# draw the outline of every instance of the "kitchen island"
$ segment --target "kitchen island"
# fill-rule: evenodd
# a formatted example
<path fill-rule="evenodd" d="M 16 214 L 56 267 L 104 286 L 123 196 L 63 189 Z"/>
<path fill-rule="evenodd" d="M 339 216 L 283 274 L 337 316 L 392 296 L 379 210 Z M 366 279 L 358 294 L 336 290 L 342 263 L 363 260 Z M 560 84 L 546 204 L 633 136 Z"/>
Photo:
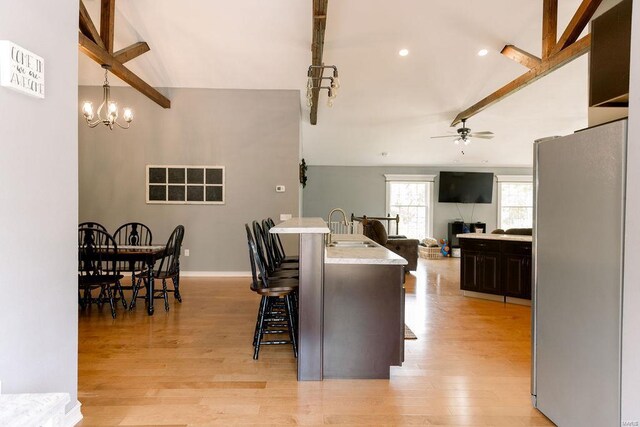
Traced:
<path fill-rule="evenodd" d="M 401 366 L 404 359 L 404 265 L 408 264 L 405 259 L 363 235 L 347 235 L 337 234 L 332 236 L 325 253 L 324 303 L 323 378 L 389 378 L 390 366 Z"/>
<path fill-rule="evenodd" d="M 329 232 L 322 218 L 295 218 L 274 226 L 269 232 L 300 235 L 298 358 L 298 380 L 321 380 L 325 378 L 388 378 L 390 366 L 401 364 L 404 354 L 404 294 L 403 283 L 406 260 L 362 235 L 331 235 L 326 248 L 324 236 Z"/>
<path fill-rule="evenodd" d="M 461 254 L 460 281 L 461 290 L 465 296 L 477 297 L 499 301 L 530 305 L 532 276 L 532 236 L 528 235 L 465 233 L 457 236 L 460 240 Z"/>

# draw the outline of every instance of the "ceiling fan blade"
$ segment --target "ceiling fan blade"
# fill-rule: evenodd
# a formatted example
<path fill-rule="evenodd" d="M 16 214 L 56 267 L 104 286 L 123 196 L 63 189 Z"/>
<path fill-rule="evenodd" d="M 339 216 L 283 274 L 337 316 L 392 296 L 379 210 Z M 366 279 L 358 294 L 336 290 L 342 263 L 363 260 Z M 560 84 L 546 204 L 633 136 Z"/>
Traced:
<path fill-rule="evenodd" d="M 472 132 L 473 135 L 494 135 L 494 133 L 490 131 L 481 131 L 477 132 Z"/>
<path fill-rule="evenodd" d="M 489 135 L 479 134 L 472 134 L 468 136 L 474 139 L 478 138 L 479 139 L 491 139 L 495 136 L 493 134 Z"/>
<path fill-rule="evenodd" d="M 429 137 L 433 139 L 436 138 L 456 138 L 459 136 L 456 134 L 453 134 L 449 135 L 445 135 L 435 136 Z"/>

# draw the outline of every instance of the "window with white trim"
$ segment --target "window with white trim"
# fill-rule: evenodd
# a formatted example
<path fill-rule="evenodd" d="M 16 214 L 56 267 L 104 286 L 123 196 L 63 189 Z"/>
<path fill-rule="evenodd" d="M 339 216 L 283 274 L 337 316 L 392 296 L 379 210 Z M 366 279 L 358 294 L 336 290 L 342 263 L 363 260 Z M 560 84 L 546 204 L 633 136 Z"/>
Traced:
<path fill-rule="evenodd" d="M 531 228 L 533 224 L 533 184 L 531 176 L 506 175 L 498 175 L 498 221 L 497 219 L 498 228 L 505 230 L 512 228 Z"/>
<path fill-rule="evenodd" d="M 393 217 L 400 215 L 398 234 L 407 236 L 409 238 L 422 239 L 432 235 L 433 211 L 433 182 L 436 175 L 393 175 L 385 174 L 386 184 L 386 213 Z M 396 232 L 393 228 L 389 232 Z"/>

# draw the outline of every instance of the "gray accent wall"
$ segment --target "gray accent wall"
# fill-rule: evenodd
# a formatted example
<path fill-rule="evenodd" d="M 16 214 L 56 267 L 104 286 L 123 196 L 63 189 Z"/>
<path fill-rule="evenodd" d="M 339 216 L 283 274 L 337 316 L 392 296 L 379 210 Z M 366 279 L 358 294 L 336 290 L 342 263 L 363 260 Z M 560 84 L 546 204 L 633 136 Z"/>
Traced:
<path fill-rule="evenodd" d="M 244 223 L 271 216 L 278 223 L 281 212 L 298 216 L 299 206 L 298 170 L 300 138 L 300 99 L 298 91 L 276 90 L 162 89 L 172 101 L 171 109 L 163 109 L 133 89 L 126 87 L 113 87 L 112 96 L 121 107 L 130 106 L 134 111 L 134 120 L 129 130 L 116 129 L 112 131 L 101 125 L 93 130 L 87 127 L 82 116 L 79 117 L 79 221 L 96 221 L 105 225 L 111 233 L 124 222 L 137 221 L 147 224 L 152 230 L 155 243 L 165 243 L 174 227 L 179 224 L 185 225 L 184 249 L 189 249 L 191 256 L 181 256 L 182 271 L 217 272 L 249 271 L 248 255 Z M 163 205 L 146 203 L 145 182 L 146 165 L 225 165 L 225 205 Z M 82 86 L 79 90 L 79 101 L 92 100 L 97 107 L 103 88 Z M 275 185 L 285 185 L 285 193 L 276 193 Z"/>
<path fill-rule="evenodd" d="M 437 203 L 438 185 L 438 175 L 440 171 L 492 172 L 496 174 L 532 175 L 532 168 L 475 168 L 453 167 L 361 167 L 339 166 L 308 166 L 308 183 L 303 192 L 303 216 L 318 216 L 326 218 L 332 208 L 339 207 L 345 210 L 348 214 L 375 216 L 386 216 L 386 187 L 385 174 L 431 174 L 436 175 L 434 186 L 435 200 L 433 215 L 434 238 L 447 238 L 447 223 L 461 217 L 467 222 L 486 222 L 489 232 L 496 228 L 497 214 L 497 184 L 494 185 L 493 204 L 471 204 Z"/>
<path fill-rule="evenodd" d="M 72 398 L 67 410 L 76 405 L 77 399 L 77 130 L 78 0 L 41 1 L 26 0 L 17 2 L 1 1 L 0 40 L 10 40 L 45 59 L 45 99 L 36 99 L 0 86 L 0 206 L 0 222 L 2 226 L 2 246 L 0 288 L 0 379 L 3 393 L 68 392 Z"/>

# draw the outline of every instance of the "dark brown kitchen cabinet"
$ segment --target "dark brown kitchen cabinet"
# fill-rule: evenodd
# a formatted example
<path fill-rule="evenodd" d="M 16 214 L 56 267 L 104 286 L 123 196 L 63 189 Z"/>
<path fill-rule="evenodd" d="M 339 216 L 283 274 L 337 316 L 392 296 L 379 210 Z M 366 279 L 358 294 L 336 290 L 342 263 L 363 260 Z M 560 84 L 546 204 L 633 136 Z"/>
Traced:
<path fill-rule="evenodd" d="M 531 256 L 511 254 L 505 254 L 504 257 L 504 274 L 503 274 L 505 286 L 504 292 L 506 296 L 528 299 L 531 299 Z"/>
<path fill-rule="evenodd" d="M 500 261 L 498 253 L 482 253 L 474 251 L 464 251 L 463 248 L 461 266 L 461 289 L 470 291 L 499 294 L 500 293 L 499 272 L 499 265 Z"/>
<path fill-rule="evenodd" d="M 531 299 L 531 242 L 493 240 L 493 239 L 461 238 L 461 289 L 465 290 L 525 299 Z"/>

